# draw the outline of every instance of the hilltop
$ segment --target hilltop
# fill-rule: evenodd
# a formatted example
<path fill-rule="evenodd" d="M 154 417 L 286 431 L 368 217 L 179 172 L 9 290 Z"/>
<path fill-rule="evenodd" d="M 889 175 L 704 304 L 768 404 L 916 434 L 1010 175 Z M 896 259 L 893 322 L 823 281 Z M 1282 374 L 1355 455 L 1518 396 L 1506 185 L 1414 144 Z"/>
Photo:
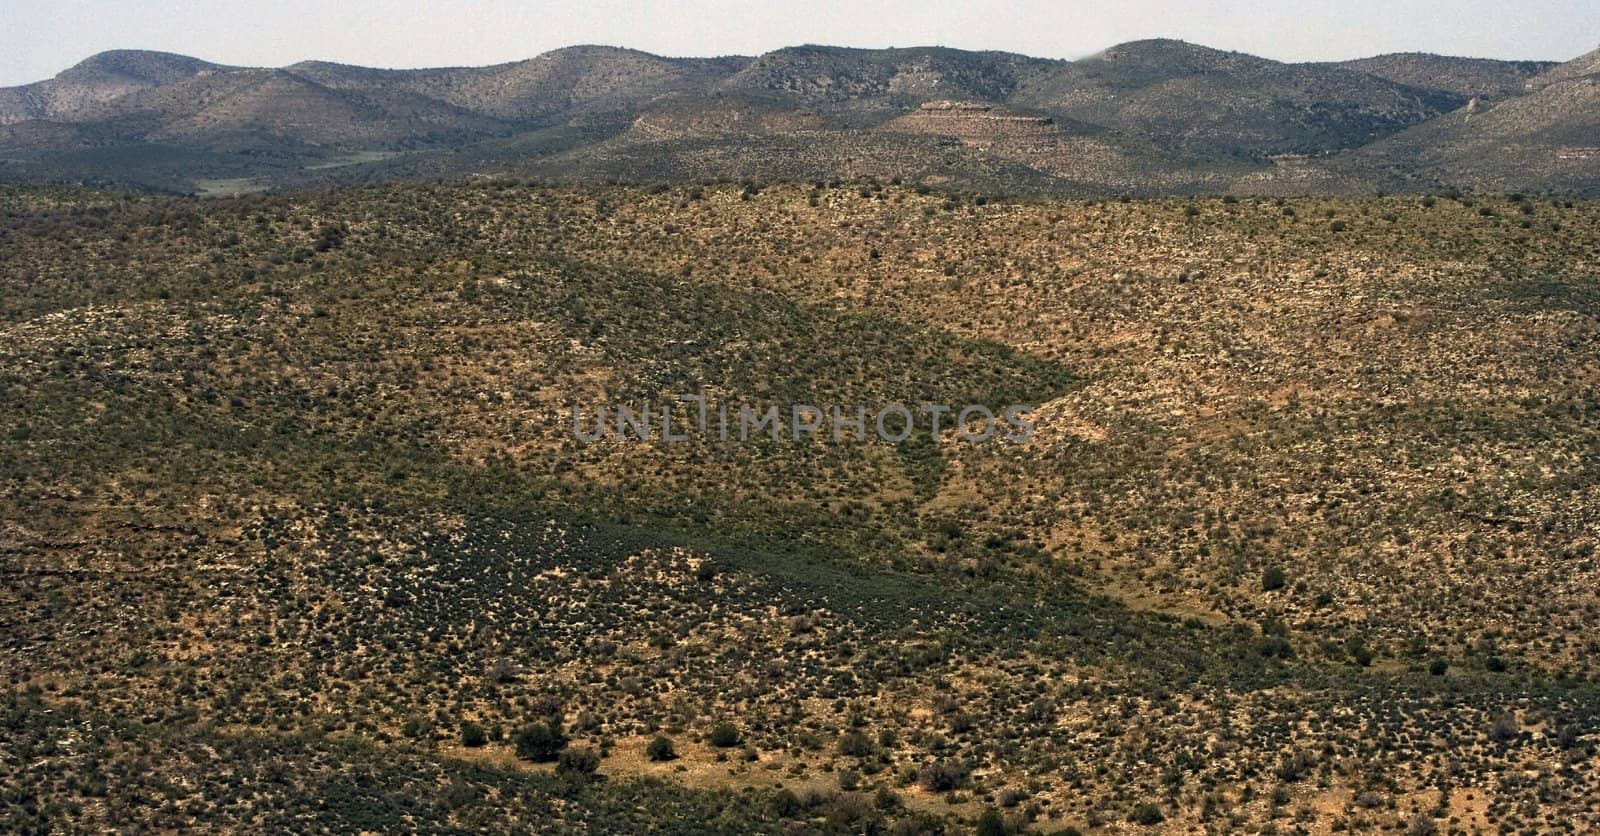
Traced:
<path fill-rule="evenodd" d="M 687 182 L 720 179 L 832 179 L 868 176 L 988 192 L 1080 194 L 1159 194 L 1470 189 L 1586 193 L 1594 188 L 1597 164 L 1576 141 L 1596 120 L 1596 103 L 1581 84 L 1593 75 L 1594 55 L 1563 65 L 1404 54 L 1337 63 L 1285 63 L 1173 40 L 1124 43 L 1075 62 L 937 47 L 858 49 L 817 45 L 790 47 L 753 57 L 671 58 L 616 47 L 578 46 L 491 67 L 382 70 L 314 61 L 270 69 L 226 66 L 164 53 L 121 51 L 99 54 L 47 81 L 0 90 L 0 179 L 126 185 L 183 192 L 227 193 L 293 185 L 486 174 L 532 175 L 577 181 Z M 929 120 L 926 107 L 953 101 L 1058 126 L 1034 143 L 972 134 L 973 120 Z M 1491 107 L 1505 111 L 1482 126 L 1469 117 Z"/>

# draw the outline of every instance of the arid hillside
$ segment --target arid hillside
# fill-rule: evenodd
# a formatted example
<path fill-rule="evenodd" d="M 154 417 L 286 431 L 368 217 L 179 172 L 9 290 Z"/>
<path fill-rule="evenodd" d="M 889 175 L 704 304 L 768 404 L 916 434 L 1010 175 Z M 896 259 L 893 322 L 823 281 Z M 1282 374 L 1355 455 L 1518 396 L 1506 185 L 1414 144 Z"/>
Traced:
<path fill-rule="evenodd" d="M 443 184 L 378 184 L 204 201 L 72 188 L 0 187 L 0 712 L 0 829 L 708 832 L 1582 832 L 1600 827 L 1596 532 L 1600 530 L 1600 205 L 1563 198 L 1000 199 L 880 180 L 589 187 L 488 178 Z M 684 392 L 735 405 L 1026 404 L 1038 432 L 1022 445 L 918 425 L 905 440 L 577 440 L 571 408 L 665 403 Z M 875 133 L 917 136 L 916 119 L 1002 120 L 983 143 L 1096 142 L 1076 123 L 954 104 Z"/>

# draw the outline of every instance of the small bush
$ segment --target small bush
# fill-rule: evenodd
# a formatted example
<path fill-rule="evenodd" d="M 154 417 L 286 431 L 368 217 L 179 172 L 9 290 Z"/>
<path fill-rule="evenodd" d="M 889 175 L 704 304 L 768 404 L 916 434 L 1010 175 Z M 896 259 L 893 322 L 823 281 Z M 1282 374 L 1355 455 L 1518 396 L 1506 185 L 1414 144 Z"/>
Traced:
<path fill-rule="evenodd" d="M 721 748 L 729 748 L 739 745 L 741 741 L 741 736 L 737 728 L 729 723 L 720 723 L 712 729 L 707 740 L 714 746 Z"/>
<path fill-rule="evenodd" d="M 513 735 L 513 743 L 518 757 L 538 763 L 549 763 L 557 760 L 559 753 L 567 746 L 567 739 L 561 728 L 559 720 L 552 720 L 530 724 Z"/>
<path fill-rule="evenodd" d="M 939 761 L 922 767 L 919 774 L 919 781 L 926 790 L 933 792 L 945 792 L 957 789 L 963 784 L 966 778 L 966 770 L 959 765 L 949 761 Z"/>
<path fill-rule="evenodd" d="M 585 748 L 568 748 L 559 753 L 556 768 L 557 773 L 573 777 L 587 777 L 593 775 L 597 770 L 600 763 L 600 755 L 593 750 Z"/>
<path fill-rule="evenodd" d="M 1151 802 L 1145 802 L 1135 806 L 1128 819 L 1134 823 L 1145 826 L 1152 826 L 1162 823 L 1165 817 L 1158 805 Z"/>
<path fill-rule="evenodd" d="M 1303 780 L 1316 767 L 1317 759 L 1315 753 L 1308 749 L 1297 749 L 1280 763 L 1276 771 L 1278 778 L 1283 781 L 1291 783 Z"/>
<path fill-rule="evenodd" d="M 654 762 L 664 762 L 673 760 L 678 757 L 673 743 L 668 737 L 658 736 L 647 745 L 645 752 L 647 757 Z"/>
<path fill-rule="evenodd" d="M 837 750 L 840 755 L 851 757 L 863 757 L 871 754 L 873 748 L 870 739 L 867 735 L 858 730 L 852 730 L 843 734 L 838 741 Z"/>
<path fill-rule="evenodd" d="M 1490 737 L 1495 741 L 1504 743 L 1513 740 L 1519 735 L 1521 730 L 1520 725 L 1514 713 L 1508 710 L 1501 713 L 1492 721 L 1489 731 Z"/>
<path fill-rule="evenodd" d="M 780 788 L 770 796 L 767 803 L 768 810 L 776 818 L 793 818 L 802 814 L 805 808 L 798 796 L 791 790 L 786 788 Z"/>
<path fill-rule="evenodd" d="M 1007 831 L 1002 816 L 995 809 L 984 810 L 977 823 L 976 833 L 980 836 L 1006 836 Z"/>

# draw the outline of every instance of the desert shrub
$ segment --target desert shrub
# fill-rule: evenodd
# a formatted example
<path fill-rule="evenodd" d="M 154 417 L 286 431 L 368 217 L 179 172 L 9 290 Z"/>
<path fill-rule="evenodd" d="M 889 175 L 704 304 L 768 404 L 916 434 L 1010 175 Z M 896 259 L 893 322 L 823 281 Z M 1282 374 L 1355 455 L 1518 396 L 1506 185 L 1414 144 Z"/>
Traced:
<path fill-rule="evenodd" d="M 567 739 L 558 720 L 553 719 L 548 721 L 536 722 L 524 727 L 515 733 L 512 740 L 518 757 L 538 763 L 546 763 L 556 761 L 560 752 L 567 744 Z"/>
<path fill-rule="evenodd" d="M 774 818 L 792 818 L 798 816 L 804 812 L 804 806 L 798 797 L 791 789 L 781 788 L 771 794 L 767 801 L 767 809 Z"/>
<path fill-rule="evenodd" d="M 416 739 L 420 738 L 427 734 L 431 729 L 431 724 L 427 719 L 419 717 L 410 717 L 405 720 L 401 728 L 401 734 L 407 738 Z"/>
<path fill-rule="evenodd" d="M 1367 645 L 1364 637 L 1357 635 L 1347 640 L 1346 649 L 1352 660 L 1362 667 L 1370 666 L 1376 656 Z"/>
<path fill-rule="evenodd" d="M 647 744 L 645 754 L 652 762 L 664 762 L 673 760 L 678 757 L 674 744 L 670 739 L 664 736 L 657 736 Z"/>
<path fill-rule="evenodd" d="M 1287 659 L 1294 657 L 1293 648 L 1290 642 L 1282 636 L 1276 635 L 1267 635 L 1260 638 L 1257 644 L 1258 651 L 1263 657 Z"/>
<path fill-rule="evenodd" d="M 924 766 L 919 773 L 919 781 L 924 788 L 931 792 L 944 792 L 958 789 L 965 781 L 967 773 L 960 765 L 951 761 L 938 761 Z"/>
<path fill-rule="evenodd" d="M 1276 772 L 1279 779 L 1288 782 L 1295 782 L 1304 779 L 1316 765 L 1316 757 L 1313 751 L 1306 749 L 1297 749 L 1281 762 Z"/>
<path fill-rule="evenodd" d="M 739 745 L 741 741 L 741 736 L 737 728 L 729 723 L 720 723 L 712 729 L 707 740 L 714 746 L 721 748 L 727 748 Z"/>
<path fill-rule="evenodd" d="M 1514 713 L 1508 710 L 1502 712 L 1494 718 L 1490 725 L 1489 734 L 1492 739 L 1498 742 L 1508 742 L 1516 738 L 1520 733 L 1520 725 Z"/>
<path fill-rule="evenodd" d="M 842 794 L 829 800 L 824 811 L 824 819 L 827 829 L 831 832 L 874 832 L 881 828 L 881 821 L 877 820 L 876 814 L 860 795 L 853 794 Z"/>
<path fill-rule="evenodd" d="M 858 730 L 850 730 L 841 735 L 836 749 L 840 755 L 852 757 L 862 757 L 870 755 L 872 751 L 872 744 L 869 737 L 864 733 Z"/>
<path fill-rule="evenodd" d="M 1571 723 L 1565 723 L 1559 729 L 1556 736 L 1557 745 L 1563 749 L 1570 750 L 1577 749 L 1580 743 L 1581 731 L 1578 726 Z"/>
<path fill-rule="evenodd" d="M 1165 819 L 1164 815 L 1159 806 L 1152 802 L 1144 802 L 1135 806 L 1129 816 L 1129 821 L 1144 826 L 1152 826 L 1162 823 Z"/>
<path fill-rule="evenodd" d="M 594 774 L 597 770 L 600 763 L 600 755 L 592 749 L 584 748 L 569 748 L 560 752 L 557 760 L 556 771 L 561 774 L 573 777 L 586 777 Z"/>

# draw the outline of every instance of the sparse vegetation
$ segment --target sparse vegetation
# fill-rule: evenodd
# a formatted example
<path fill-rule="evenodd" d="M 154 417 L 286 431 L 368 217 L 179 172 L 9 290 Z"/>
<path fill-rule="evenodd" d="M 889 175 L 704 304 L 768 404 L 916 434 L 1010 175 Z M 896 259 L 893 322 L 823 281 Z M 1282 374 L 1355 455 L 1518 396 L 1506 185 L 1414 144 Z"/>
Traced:
<path fill-rule="evenodd" d="M 550 810 L 548 828 L 640 833 L 663 819 L 740 830 L 973 830 L 992 807 L 1002 827 L 1084 831 L 1145 826 L 1220 830 L 1536 831 L 1595 828 L 1595 609 L 1597 206 L 1529 198 L 1140 200 L 1012 200 L 858 181 L 563 188 L 490 181 L 373 186 L 202 202 L 61 188 L 0 187 L 0 549 L 6 557 L 4 679 L 0 830 L 371 830 L 514 830 L 531 809 Z M 568 402 L 643 404 L 686 391 L 757 403 L 1031 403 L 1039 432 L 1027 445 L 975 444 L 921 430 L 902 444 L 576 443 Z"/>

